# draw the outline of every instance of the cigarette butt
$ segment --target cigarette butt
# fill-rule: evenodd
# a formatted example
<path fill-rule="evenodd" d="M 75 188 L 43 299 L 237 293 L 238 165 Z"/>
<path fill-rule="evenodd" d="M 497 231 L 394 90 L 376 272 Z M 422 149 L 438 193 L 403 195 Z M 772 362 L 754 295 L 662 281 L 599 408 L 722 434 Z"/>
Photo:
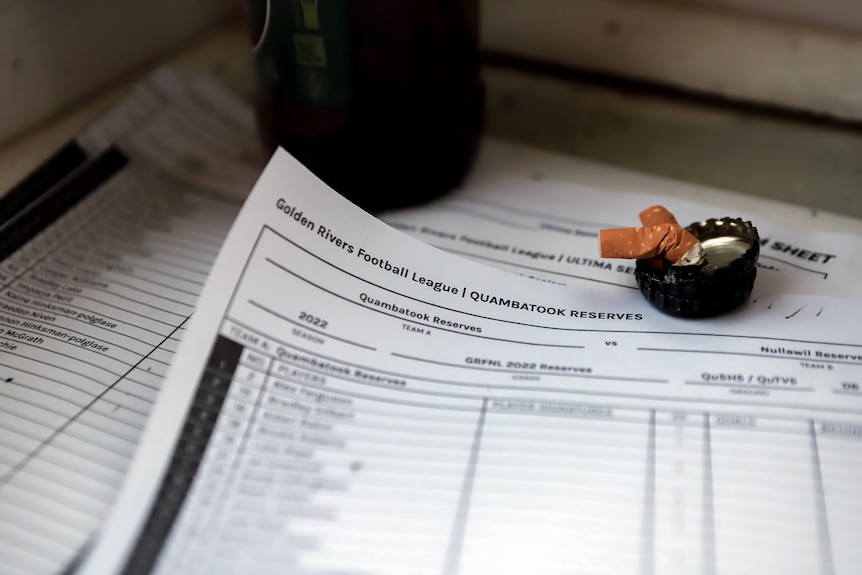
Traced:
<path fill-rule="evenodd" d="M 642 259 L 663 256 L 672 263 L 678 262 L 692 247 L 699 243 L 697 238 L 676 223 L 663 223 L 658 225 L 633 228 L 623 228 L 600 230 L 599 239 L 601 256 L 612 258 Z"/>
<path fill-rule="evenodd" d="M 673 245 L 663 250 L 664 256 L 672 263 L 677 263 L 694 247 L 699 244 L 699 240 L 691 233 L 684 228 L 678 225 L 672 226 L 674 233 Z"/>
<path fill-rule="evenodd" d="M 661 254 L 661 243 L 667 232 L 659 232 L 654 228 L 640 227 L 634 228 L 623 228 L 600 230 L 600 252 L 602 257 L 637 259 L 654 257 Z"/>
<path fill-rule="evenodd" d="M 659 205 L 655 205 L 645 209 L 639 215 L 641 223 L 645 226 L 656 226 L 662 224 L 678 224 L 677 220 L 673 214 L 663 206 Z"/>

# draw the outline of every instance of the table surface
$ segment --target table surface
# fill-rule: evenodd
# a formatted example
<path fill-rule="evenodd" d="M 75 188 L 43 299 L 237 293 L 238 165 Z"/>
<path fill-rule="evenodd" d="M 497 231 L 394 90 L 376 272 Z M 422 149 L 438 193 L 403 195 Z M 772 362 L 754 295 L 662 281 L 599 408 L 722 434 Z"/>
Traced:
<path fill-rule="evenodd" d="M 744 211 L 815 229 L 862 233 L 862 127 L 768 111 L 601 79 L 491 58 L 482 70 L 488 91 L 486 117 L 486 166 L 519 157 L 522 169 L 549 177 L 601 187 L 690 198 L 730 208 L 744 206 Z M 12 141 L 0 145 L 0 194 L 7 190 L 138 81 L 150 69 L 133 72 L 129 77 Z M 241 22 L 214 31 L 193 45 L 155 64 L 171 64 L 183 76 L 210 73 L 247 100 L 252 97 L 254 79 L 246 32 Z"/>

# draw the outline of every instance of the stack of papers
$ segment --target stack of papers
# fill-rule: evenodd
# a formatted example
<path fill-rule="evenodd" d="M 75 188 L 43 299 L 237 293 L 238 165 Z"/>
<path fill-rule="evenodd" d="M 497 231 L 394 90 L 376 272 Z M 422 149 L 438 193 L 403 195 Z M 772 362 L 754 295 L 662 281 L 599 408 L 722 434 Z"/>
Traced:
<path fill-rule="evenodd" d="M 58 202 L 57 188 L 77 188 L 83 198 L 42 229 L 21 237 L 0 264 L 0 405 L 3 433 L 0 437 L 0 571 L 12 573 L 284 573 L 306 574 L 741 573 L 855 573 L 862 556 L 855 540 L 862 530 L 862 362 L 859 236 L 794 230 L 775 222 L 756 221 L 763 242 L 757 282 L 749 302 L 727 315 L 696 321 L 663 316 L 639 296 L 630 262 L 599 259 L 595 240 L 599 228 L 634 225 L 640 209 L 663 202 L 684 222 L 726 215 L 711 205 L 479 171 L 460 189 L 432 204 L 373 217 L 340 197 L 283 150 L 261 165 L 249 112 L 209 81 L 186 85 L 161 72 L 74 142 L 76 162 L 51 183 L 6 197 L 37 197 L 4 227 L 33 230 L 32 215 Z"/>

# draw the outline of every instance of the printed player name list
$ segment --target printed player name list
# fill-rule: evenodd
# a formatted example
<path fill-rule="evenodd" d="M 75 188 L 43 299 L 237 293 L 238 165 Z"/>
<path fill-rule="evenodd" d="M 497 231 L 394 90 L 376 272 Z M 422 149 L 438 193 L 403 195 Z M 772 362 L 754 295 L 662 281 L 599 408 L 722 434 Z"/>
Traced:
<path fill-rule="evenodd" d="M 0 553 L 12 566 L 29 566 L 30 572 L 53 571 L 72 556 L 104 516 L 119 486 L 184 325 L 191 314 L 203 282 L 238 206 L 191 190 L 141 162 L 131 162 L 101 188 L 2 263 L 0 271 L 0 413 L 0 532 Z"/>

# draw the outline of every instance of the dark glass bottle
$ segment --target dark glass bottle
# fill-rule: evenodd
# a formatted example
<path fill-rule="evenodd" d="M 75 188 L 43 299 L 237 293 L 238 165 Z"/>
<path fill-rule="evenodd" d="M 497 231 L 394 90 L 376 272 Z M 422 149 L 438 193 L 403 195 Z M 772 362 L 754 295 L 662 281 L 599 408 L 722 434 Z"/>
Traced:
<path fill-rule="evenodd" d="M 262 137 L 269 147 L 283 146 L 338 192 L 371 211 L 420 203 L 442 193 L 458 184 L 469 168 L 478 147 L 484 107 L 484 87 L 481 80 L 478 48 L 479 0 L 247 0 L 259 82 L 257 110 Z"/>

